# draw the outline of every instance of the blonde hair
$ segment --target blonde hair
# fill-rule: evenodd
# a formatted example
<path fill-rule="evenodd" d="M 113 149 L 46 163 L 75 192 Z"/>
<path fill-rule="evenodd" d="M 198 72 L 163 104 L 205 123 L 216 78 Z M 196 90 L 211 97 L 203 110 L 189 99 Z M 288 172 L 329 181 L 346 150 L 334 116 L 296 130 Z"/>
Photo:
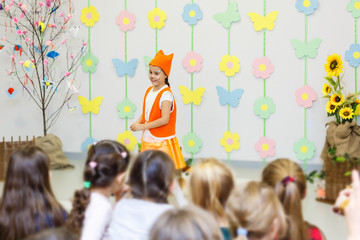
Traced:
<path fill-rule="evenodd" d="M 288 159 L 277 159 L 266 166 L 262 173 L 262 181 L 273 187 L 281 202 L 287 217 L 289 227 L 287 233 L 287 237 L 284 239 L 293 240 L 305 240 L 309 239 L 309 235 L 308 230 L 303 218 L 301 202 L 305 195 L 306 191 L 306 177 L 301 167 L 296 163 Z"/>
<path fill-rule="evenodd" d="M 192 171 L 190 179 L 190 193 L 192 202 L 196 205 L 210 212 L 216 217 L 224 217 L 224 208 L 227 200 L 231 192 L 234 187 L 234 178 L 232 173 L 230 169 L 224 164 L 218 160 L 214 158 L 210 158 L 208 159 L 202 159 L 199 163 L 195 165 Z"/>
<path fill-rule="evenodd" d="M 264 237 L 272 231 L 274 221 L 278 221 L 279 225 L 278 232 L 273 233 L 280 237 L 284 236 L 286 232 L 286 218 L 280 202 L 272 188 L 263 183 L 251 181 L 244 186 L 235 188 L 230 196 L 226 205 L 226 212 L 230 225 L 230 230 L 234 237 L 238 238 L 233 238 L 238 240 L 247 239 L 260 239 Z M 244 229 L 247 233 L 243 235 L 237 236 L 237 229 Z"/>
<path fill-rule="evenodd" d="M 193 240 L 197 239 L 206 240 L 223 240 L 222 235 L 218 226 L 214 218 L 207 212 L 203 210 L 198 207 L 192 206 L 187 206 L 184 208 L 176 209 L 172 209 L 167 211 L 161 215 L 152 227 L 149 236 L 149 240 Z"/>

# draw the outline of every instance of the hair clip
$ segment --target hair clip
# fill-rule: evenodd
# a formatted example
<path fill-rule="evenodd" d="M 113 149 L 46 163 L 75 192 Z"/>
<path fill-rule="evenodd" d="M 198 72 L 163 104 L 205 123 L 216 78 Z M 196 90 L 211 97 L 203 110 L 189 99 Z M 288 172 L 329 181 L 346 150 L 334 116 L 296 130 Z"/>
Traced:
<path fill-rule="evenodd" d="M 83 188 L 90 189 L 91 183 L 90 181 L 84 181 L 83 185 L 85 187 Z"/>
<path fill-rule="evenodd" d="M 282 183 L 284 186 L 288 186 L 286 185 L 290 182 L 294 182 L 295 181 L 294 177 L 289 176 L 285 177 L 282 181 Z"/>
<path fill-rule="evenodd" d="M 94 161 L 91 161 L 89 164 L 89 165 L 91 168 L 95 168 L 97 165 L 98 164 Z"/>
<path fill-rule="evenodd" d="M 248 231 L 246 229 L 239 227 L 241 228 L 237 228 L 237 236 L 247 236 L 248 235 Z"/>
<path fill-rule="evenodd" d="M 91 144 L 95 146 L 97 143 L 98 142 L 94 142 Z"/>
<path fill-rule="evenodd" d="M 125 152 L 121 152 L 121 156 L 124 158 L 128 157 L 127 156 L 127 152 L 123 151 Z"/>

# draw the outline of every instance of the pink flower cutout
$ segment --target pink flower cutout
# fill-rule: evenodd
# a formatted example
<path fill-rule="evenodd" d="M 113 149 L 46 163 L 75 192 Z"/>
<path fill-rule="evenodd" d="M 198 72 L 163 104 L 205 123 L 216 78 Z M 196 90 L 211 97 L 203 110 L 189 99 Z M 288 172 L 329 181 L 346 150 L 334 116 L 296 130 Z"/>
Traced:
<path fill-rule="evenodd" d="M 297 89 L 295 93 L 296 99 L 297 104 L 306 108 L 308 108 L 312 106 L 312 102 L 316 100 L 317 99 L 316 92 L 309 86 L 305 85 L 301 88 Z"/>
<path fill-rule="evenodd" d="M 200 72 L 202 68 L 202 65 L 203 59 L 201 55 L 193 51 L 192 52 L 188 52 L 186 56 L 183 60 L 182 62 L 183 66 L 189 73 Z"/>
<path fill-rule="evenodd" d="M 256 58 L 252 65 L 253 67 L 253 74 L 257 77 L 262 79 L 266 79 L 270 77 L 270 74 L 274 72 L 274 67 L 271 63 L 269 58 L 265 57 L 261 57 L 263 58 Z"/>
<path fill-rule="evenodd" d="M 135 14 L 133 14 L 126 10 L 122 10 L 119 15 L 116 19 L 116 23 L 119 25 L 120 29 L 121 30 L 126 32 L 127 31 L 131 30 L 135 28 L 136 17 Z"/>
<path fill-rule="evenodd" d="M 261 137 L 257 143 L 255 145 L 255 150 L 259 152 L 260 159 L 261 158 L 271 157 L 275 155 L 275 148 L 274 150 L 275 145 L 275 141 L 267 138 L 265 137 Z"/>

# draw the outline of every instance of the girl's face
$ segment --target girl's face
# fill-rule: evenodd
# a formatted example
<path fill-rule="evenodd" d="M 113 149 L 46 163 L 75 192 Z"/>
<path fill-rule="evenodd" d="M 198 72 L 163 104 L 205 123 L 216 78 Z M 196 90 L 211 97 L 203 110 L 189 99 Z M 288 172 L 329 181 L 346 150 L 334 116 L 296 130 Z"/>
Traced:
<path fill-rule="evenodd" d="M 153 86 L 157 88 L 160 88 L 165 85 L 165 80 L 167 77 L 165 73 L 164 73 L 160 67 L 149 65 L 149 78 Z"/>

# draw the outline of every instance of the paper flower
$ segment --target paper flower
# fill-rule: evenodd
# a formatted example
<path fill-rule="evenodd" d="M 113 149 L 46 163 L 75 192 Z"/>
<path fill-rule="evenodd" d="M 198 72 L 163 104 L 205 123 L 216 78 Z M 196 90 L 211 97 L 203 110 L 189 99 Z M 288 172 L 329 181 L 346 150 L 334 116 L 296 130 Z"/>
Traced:
<path fill-rule="evenodd" d="M 316 100 L 317 98 L 316 93 L 310 86 L 304 85 L 304 86 L 296 90 L 295 94 L 296 98 L 296 101 L 299 106 L 304 106 L 302 107 L 308 108 L 312 106 L 312 102 Z"/>
<path fill-rule="evenodd" d="M 229 56 L 228 54 L 223 56 L 220 63 L 219 64 L 220 71 L 226 72 L 225 73 L 225 75 L 228 76 L 234 76 L 235 74 L 235 73 L 239 72 L 240 68 L 239 59 L 235 56 Z"/>
<path fill-rule="evenodd" d="M 260 158 L 262 158 L 271 157 L 275 155 L 275 148 L 274 150 L 275 145 L 275 141 L 266 137 L 262 136 L 259 140 L 255 145 L 255 150 L 260 153 L 259 154 Z"/>
<path fill-rule="evenodd" d="M 293 149 L 296 154 L 297 158 L 300 160 L 308 160 L 312 158 L 316 149 L 315 144 L 311 142 L 306 138 L 301 138 L 294 144 Z"/>
<path fill-rule="evenodd" d="M 318 0 L 297 0 L 296 5 L 295 5 L 298 11 L 300 12 L 304 12 L 305 15 L 310 15 L 314 13 L 314 12 L 318 7 Z"/>
<path fill-rule="evenodd" d="M 99 15 L 96 8 L 93 6 L 89 6 L 91 7 L 86 7 L 82 9 L 81 13 L 81 17 L 80 17 L 82 24 L 83 22 L 86 26 L 90 27 L 94 26 L 95 22 L 99 21 Z"/>
<path fill-rule="evenodd" d="M 187 153 L 191 153 L 194 154 L 199 152 L 202 145 L 202 140 L 193 132 L 189 132 L 188 134 L 183 137 L 182 141 L 184 148 Z"/>
<path fill-rule="evenodd" d="M 194 4 L 187 4 L 184 8 L 182 15 L 183 20 L 189 24 L 190 25 L 195 25 L 201 19 L 202 19 L 203 14 L 200 8 L 197 4 L 193 3 Z"/>
<path fill-rule="evenodd" d="M 87 152 L 90 146 L 98 141 L 93 138 L 89 137 L 90 138 L 86 138 L 84 142 L 81 145 L 81 151 L 83 152 Z"/>
<path fill-rule="evenodd" d="M 202 65 L 203 59 L 201 55 L 193 51 L 192 52 L 188 52 L 186 56 L 183 60 L 182 62 L 183 66 L 189 73 L 200 72 L 202 68 Z"/>
<path fill-rule="evenodd" d="M 353 44 L 349 47 L 351 48 L 345 52 L 345 60 L 347 60 L 352 67 L 358 67 L 360 63 L 360 44 Z"/>
<path fill-rule="evenodd" d="M 94 56 L 91 52 L 87 52 L 86 55 L 80 58 L 80 62 L 82 63 L 82 70 L 85 72 L 90 72 L 92 73 L 96 71 L 96 66 L 98 63 L 98 58 Z"/>
<path fill-rule="evenodd" d="M 224 148 L 226 152 L 231 152 L 240 148 L 239 139 L 239 135 L 236 133 L 231 133 L 230 131 L 226 131 L 224 134 L 224 137 L 220 139 L 220 143 Z"/>
<path fill-rule="evenodd" d="M 149 24 L 153 29 L 157 28 L 158 29 L 162 29 L 160 28 L 164 27 L 165 23 L 164 21 L 165 21 L 167 17 L 166 13 L 158 8 L 154 8 L 153 10 L 148 13 L 148 16 Z"/>
<path fill-rule="evenodd" d="M 346 7 L 348 11 L 352 13 L 352 15 L 354 18 L 358 18 L 360 15 L 360 0 L 351 0 L 347 5 L 347 7 Z"/>
<path fill-rule="evenodd" d="M 132 151 L 135 147 L 137 145 L 137 141 L 135 136 L 132 135 L 132 132 L 128 131 L 124 131 L 124 132 L 119 134 L 117 138 L 117 141 L 122 144 L 130 151 Z"/>
<path fill-rule="evenodd" d="M 274 70 L 274 66 L 271 64 L 270 59 L 266 57 L 262 57 L 262 58 L 256 58 L 252 65 L 253 67 L 253 74 L 257 77 L 263 79 L 267 79 Z"/>
<path fill-rule="evenodd" d="M 131 102 L 128 98 L 125 98 L 124 100 L 116 105 L 116 107 L 119 113 L 119 117 L 122 119 L 128 118 L 131 119 L 134 117 L 134 114 L 137 108 L 135 104 Z"/>
<path fill-rule="evenodd" d="M 263 98 L 258 98 L 255 102 L 254 106 L 254 110 L 255 114 L 259 116 L 261 118 L 265 119 L 269 118 L 271 114 L 275 113 L 276 107 L 273 101 L 270 97 L 265 97 Z"/>
<path fill-rule="evenodd" d="M 116 19 L 116 22 L 119 26 L 120 30 L 125 32 L 128 31 L 129 31 L 135 28 L 136 17 L 135 14 L 133 14 L 126 10 L 122 10 L 119 15 Z"/>

